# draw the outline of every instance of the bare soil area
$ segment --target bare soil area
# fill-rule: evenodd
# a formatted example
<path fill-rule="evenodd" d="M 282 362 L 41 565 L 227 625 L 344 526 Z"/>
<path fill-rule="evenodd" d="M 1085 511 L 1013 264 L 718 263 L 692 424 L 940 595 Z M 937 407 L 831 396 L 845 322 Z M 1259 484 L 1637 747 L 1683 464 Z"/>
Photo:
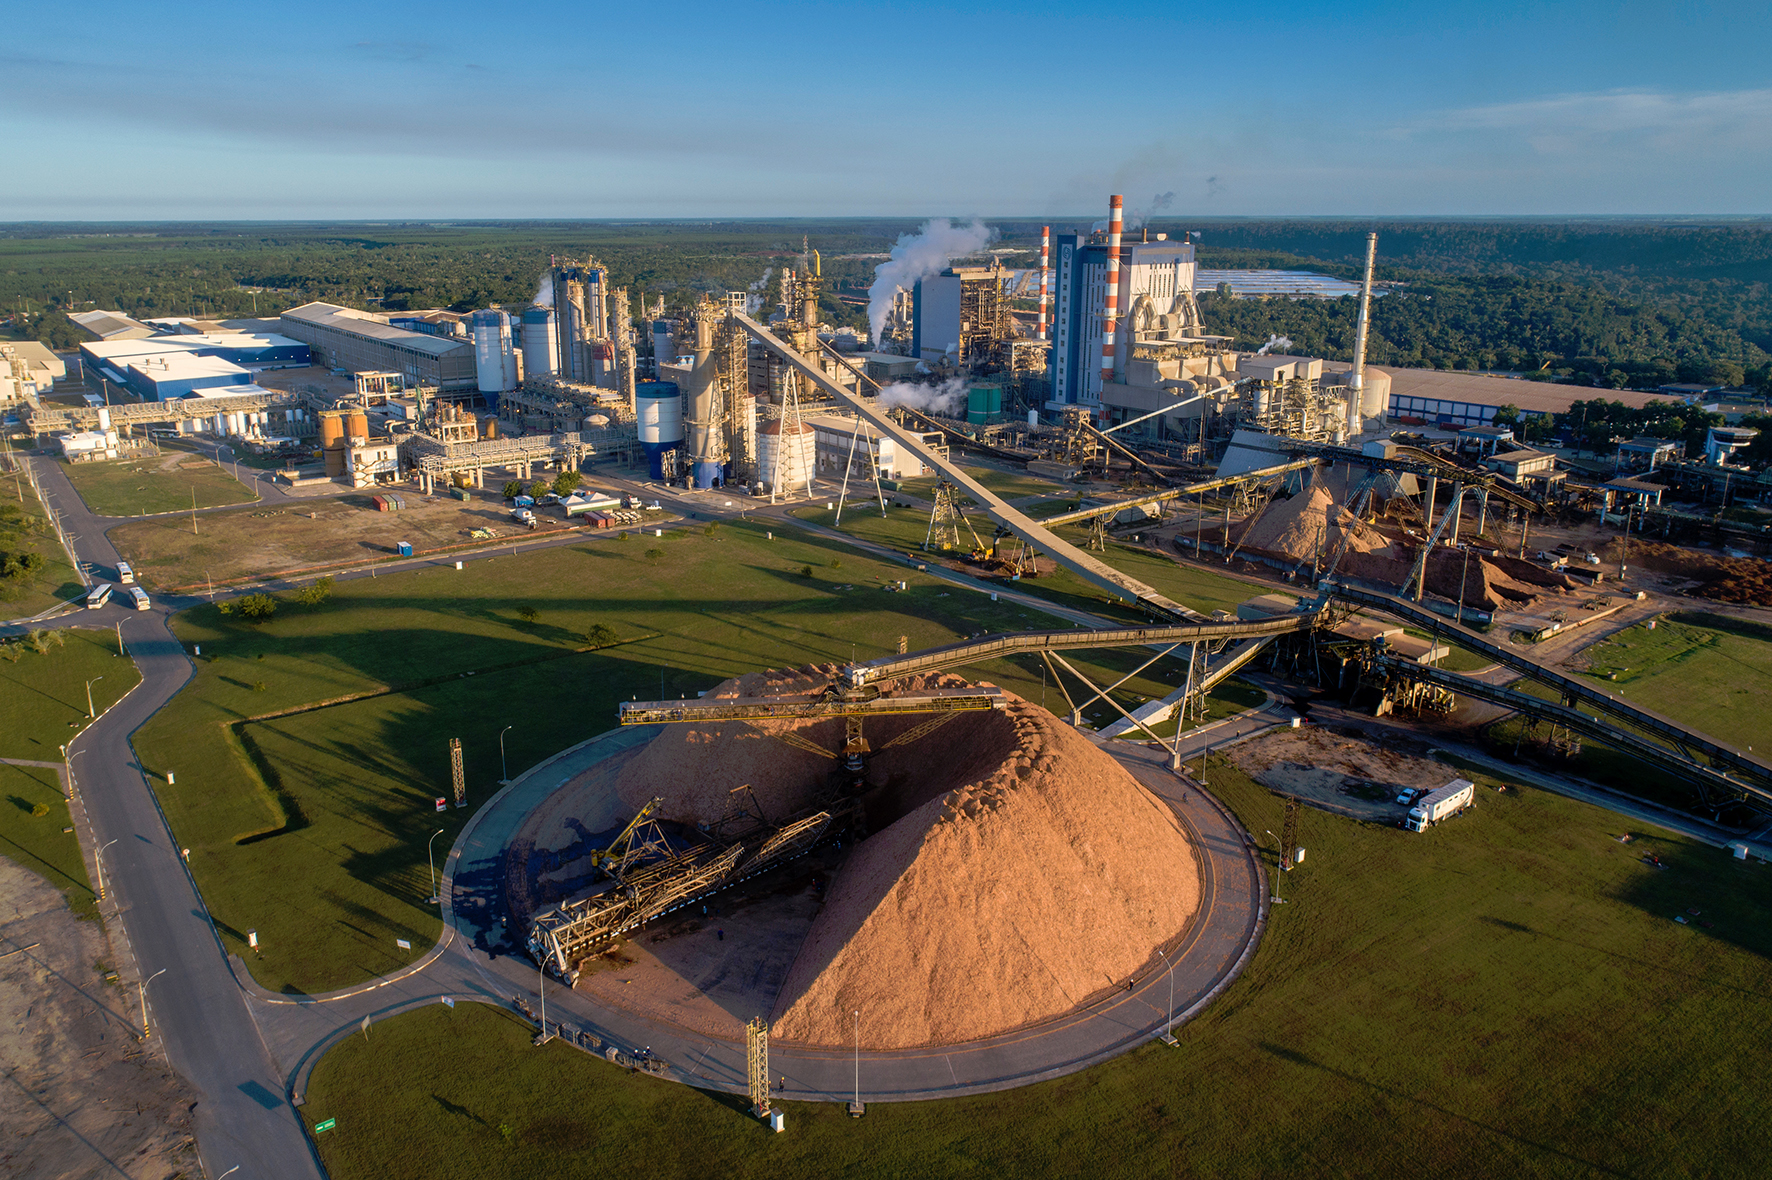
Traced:
<path fill-rule="evenodd" d="M 111 958 L 108 940 L 100 924 L 74 918 L 57 889 L 6 859 L 0 859 L 0 1066 L 6 1077 L 0 1085 L 0 1176 L 72 1178 L 124 1176 L 152 1180 L 198 1173 L 191 1126 L 197 1095 L 156 1053 L 144 1050 L 137 1040 L 139 1017 L 132 991 L 106 979 Z"/>
<path fill-rule="evenodd" d="M 1278 793 L 1298 796 L 1301 802 L 1361 820 L 1388 823 L 1401 819 L 1408 809 L 1394 801 L 1403 788 L 1438 788 L 1457 776 L 1451 769 L 1427 756 L 1427 745 L 1389 739 L 1381 744 L 1368 737 L 1308 724 L 1299 729 L 1282 729 L 1230 748 L 1228 755 L 1235 764 L 1257 782 Z"/>
<path fill-rule="evenodd" d="M 531 539 L 571 529 L 582 530 L 577 521 L 570 525 L 552 509 L 538 511 L 539 528 L 532 531 L 513 520 L 497 489 L 474 490 L 466 502 L 448 496 L 424 497 L 407 484 L 388 489 L 405 499 L 406 509 L 392 512 L 377 511 L 369 488 L 340 497 L 275 507 L 266 506 L 199 516 L 195 534 L 190 519 L 173 516 L 131 523 L 112 530 L 108 535 L 151 592 L 187 591 L 205 586 L 211 578 L 218 585 L 240 579 L 284 576 L 306 570 L 395 557 L 399 542 L 410 542 L 416 554 L 457 546 Z M 474 537 L 475 530 L 485 530 L 490 536 Z"/>

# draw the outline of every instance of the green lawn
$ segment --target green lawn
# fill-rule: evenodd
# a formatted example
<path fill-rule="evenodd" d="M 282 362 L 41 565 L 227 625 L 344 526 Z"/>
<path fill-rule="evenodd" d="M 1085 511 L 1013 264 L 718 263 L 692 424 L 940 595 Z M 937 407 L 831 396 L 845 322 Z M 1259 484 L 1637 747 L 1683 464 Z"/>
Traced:
<path fill-rule="evenodd" d="M 84 592 L 84 587 L 56 536 L 42 504 L 29 483 L 5 471 L 0 471 L 0 554 L 37 554 L 43 562 L 38 570 L 9 579 L 0 579 L 0 619 L 30 618 Z"/>
<path fill-rule="evenodd" d="M 8 641 L 0 651 L 0 742 L 0 758 L 56 763 L 62 760 L 59 747 L 76 735 L 86 718 L 86 680 L 103 677 L 92 684 L 94 707 L 101 712 L 140 681 L 132 662 L 118 658 L 109 632 L 67 630 L 59 646 L 46 634 L 41 653 L 27 640 Z M 75 835 L 70 831 L 71 817 L 55 768 L 0 764 L 0 854 L 35 872 L 63 891 L 76 915 L 95 916 L 94 899 Z M 49 810 L 42 817 L 32 813 L 40 804 Z"/>
<path fill-rule="evenodd" d="M 839 1105 L 786 1103 L 787 1134 L 771 1135 L 741 1111 L 743 1101 L 630 1074 L 560 1044 L 530 1048 L 530 1027 L 501 1012 L 465 1004 L 394 1017 L 330 1050 L 315 1069 L 301 1114 L 308 1125 L 337 1120 L 315 1143 L 332 1178 L 591 1175 L 619 1155 L 662 1177 L 1309 1176 L 1751 1176 L 1772 1167 L 1762 1128 L 1772 1122 L 1772 1090 L 1760 1084 L 1772 940 L 1772 876 L 1717 849 L 1653 833 L 1621 846 L 1612 814 L 1529 788 L 1497 796 L 1483 775 L 1475 812 L 1421 836 L 1304 810 L 1298 834 L 1310 857 L 1285 880 L 1285 897 L 1248 972 L 1180 1035 L 1180 1049 L 1152 1045 L 1069 1078 L 981 1098 L 870 1106 L 865 1119 L 849 1120 Z M 1279 828 L 1280 801 L 1216 758 L 1207 772 L 1213 789 L 1254 832 Z M 1641 863 L 1645 851 L 1660 855 L 1666 871 Z"/>
<path fill-rule="evenodd" d="M 127 517 L 188 510 L 194 507 L 205 508 L 254 501 L 257 496 L 228 472 L 217 468 L 211 461 L 172 452 L 161 456 L 65 464 L 64 470 L 92 512 L 99 516 Z M 176 462 L 176 466 L 163 470 L 161 465 Z"/>
<path fill-rule="evenodd" d="M 1586 650 L 1591 662 L 1586 674 L 1620 697 L 1689 725 L 1730 744 L 1772 749 L 1772 722 L 1765 707 L 1772 694 L 1772 627 L 1717 615 L 1682 613 L 1658 620 L 1654 631 L 1643 623 L 1603 640 Z"/>
<path fill-rule="evenodd" d="M 1273 593 L 1276 589 L 1260 587 L 1195 566 L 1180 564 L 1145 547 L 1110 541 L 1102 560 L 1198 612 L 1234 611 L 1238 604 L 1263 593 Z M 920 558 L 939 556 L 922 550 L 929 533 L 929 511 L 910 508 L 890 508 L 883 518 L 877 505 L 863 502 L 846 506 L 840 527 L 835 524 L 835 513 L 820 506 L 795 509 L 795 517 Z M 1015 588 L 1063 605 L 1129 621 L 1142 619 L 1144 614 L 1110 602 L 1106 592 L 1061 568 L 1051 574 L 1020 580 Z M 970 512 L 969 517 L 980 541 L 988 547 L 995 527 L 981 512 Z M 961 526 L 962 550 L 969 552 L 973 544 L 971 532 Z M 1084 534 L 1070 528 L 1060 534 L 1080 546 Z M 1008 538 L 1001 544 L 1012 549 L 1016 542 Z"/>
<path fill-rule="evenodd" d="M 1056 481 L 1020 472 L 1010 472 L 991 467 L 962 467 L 965 472 L 988 490 L 1007 500 L 1029 496 L 1059 492 L 1072 493 L 1073 487 Z M 939 477 L 925 476 L 901 481 L 901 489 L 907 494 L 927 499 L 932 499 Z M 872 483 L 866 485 L 867 491 L 872 492 Z M 971 498 L 966 496 L 966 503 L 971 504 Z"/>
<path fill-rule="evenodd" d="M 505 725 L 512 772 L 613 726 L 618 701 L 688 694 L 757 668 L 889 655 L 902 634 L 910 651 L 986 632 L 1064 627 L 1048 615 L 860 556 L 839 542 L 744 524 L 667 532 L 665 540 L 597 538 L 581 545 L 341 584 L 331 602 L 313 609 L 286 601 L 272 621 L 256 627 L 205 605 L 178 617 L 174 629 L 203 653 L 193 682 L 137 735 L 137 746 L 229 949 L 240 950 L 244 930 L 257 928 L 264 951 L 251 968 L 271 988 L 318 992 L 375 977 L 423 953 L 440 928 L 430 906 L 426 840 L 441 825 L 445 849 L 463 812 L 434 813 L 431 799 L 447 792 L 447 739 L 463 738 L 472 805 L 496 790 L 499 732 Z M 971 673 L 1062 711 L 1063 699 L 1034 658 L 981 665 Z M 1186 668 L 1166 659 L 1115 691 L 1115 699 L 1130 708 L 1179 687 Z M 1099 684 L 1113 683 L 1150 654 L 1104 651 L 1071 658 Z M 621 644 L 585 653 L 584 631 L 598 622 L 614 627 Z M 275 718 L 268 715 L 369 693 L 381 695 Z M 1246 689 L 1221 689 L 1214 710 L 1232 709 Z M 1103 725 L 1118 715 L 1098 705 L 1089 714 Z M 903 576 L 911 588 L 899 594 L 883 588 Z"/>

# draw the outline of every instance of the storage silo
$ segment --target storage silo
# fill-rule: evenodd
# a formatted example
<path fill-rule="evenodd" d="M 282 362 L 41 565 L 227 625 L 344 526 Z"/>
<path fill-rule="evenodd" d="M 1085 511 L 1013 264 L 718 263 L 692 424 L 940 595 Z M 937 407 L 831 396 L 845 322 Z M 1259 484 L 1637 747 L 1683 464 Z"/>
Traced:
<path fill-rule="evenodd" d="M 759 477 L 764 484 L 777 492 L 809 487 L 815 461 L 816 441 L 814 428 L 802 422 L 790 430 L 782 419 L 775 419 L 758 429 Z"/>
<path fill-rule="evenodd" d="M 500 309 L 475 310 L 470 317 L 470 329 L 474 342 L 478 391 L 484 394 L 495 394 L 515 388 L 515 360 L 509 316 Z"/>
<path fill-rule="evenodd" d="M 656 319 L 651 326 L 651 331 L 655 364 L 670 364 L 676 361 L 676 353 L 672 341 L 672 321 L 667 319 Z"/>
<path fill-rule="evenodd" d="M 680 449 L 683 439 L 683 417 L 681 391 L 674 382 L 638 382 L 635 388 L 638 438 L 647 457 L 651 479 L 664 479 L 664 455 Z"/>
<path fill-rule="evenodd" d="M 524 311 L 521 318 L 524 372 L 528 378 L 537 379 L 548 377 L 556 373 L 557 347 L 556 321 L 552 309 L 533 305 Z"/>
<path fill-rule="evenodd" d="M 348 411 L 346 422 L 345 438 L 352 445 L 360 445 L 368 440 L 369 436 L 368 416 L 365 411 L 358 409 Z"/>

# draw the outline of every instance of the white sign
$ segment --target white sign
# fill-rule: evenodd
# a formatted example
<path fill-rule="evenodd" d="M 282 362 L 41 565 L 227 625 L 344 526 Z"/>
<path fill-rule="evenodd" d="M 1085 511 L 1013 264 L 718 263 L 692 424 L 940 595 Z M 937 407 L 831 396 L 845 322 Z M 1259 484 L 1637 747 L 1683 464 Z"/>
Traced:
<path fill-rule="evenodd" d="M 396 944 L 400 949 L 407 950 L 411 950 L 411 943 L 407 940 L 401 939 L 397 939 Z"/>
<path fill-rule="evenodd" d="M 451 997 L 445 996 L 441 998 L 441 1002 L 452 1009 L 454 1008 L 455 1004 L 454 1000 Z"/>
<path fill-rule="evenodd" d="M 256 930 L 248 930 L 249 947 L 253 949 L 257 949 L 259 944 Z"/>

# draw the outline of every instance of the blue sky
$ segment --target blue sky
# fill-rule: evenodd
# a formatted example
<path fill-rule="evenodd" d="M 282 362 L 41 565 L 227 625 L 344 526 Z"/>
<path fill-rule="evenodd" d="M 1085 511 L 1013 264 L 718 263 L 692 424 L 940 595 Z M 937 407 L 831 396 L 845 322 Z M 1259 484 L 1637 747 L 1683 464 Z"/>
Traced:
<path fill-rule="evenodd" d="M 1135 206 L 1170 192 L 1175 215 L 1772 213 L 1772 4 L 1267 4 L 1201 16 L 1197 5 L 700 3 L 613 6 L 533 0 L 520 4 L 119 4 L 100 1 L 10 13 L 0 34 L 0 219 L 670 217 L 807 215 L 1071 215 L 1098 210 L 1113 191 Z"/>

